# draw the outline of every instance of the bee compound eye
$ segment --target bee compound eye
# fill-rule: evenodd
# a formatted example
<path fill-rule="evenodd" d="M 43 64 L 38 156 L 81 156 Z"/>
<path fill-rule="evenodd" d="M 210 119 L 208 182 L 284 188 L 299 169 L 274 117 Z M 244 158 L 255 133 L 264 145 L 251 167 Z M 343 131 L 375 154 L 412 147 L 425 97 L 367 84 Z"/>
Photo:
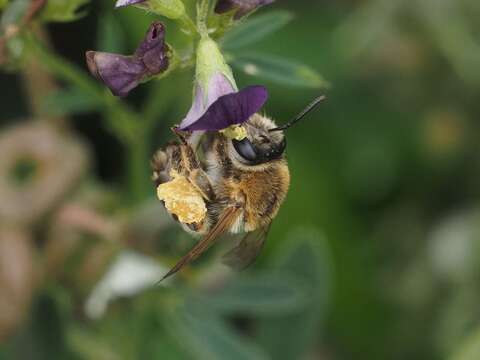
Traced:
<path fill-rule="evenodd" d="M 256 161 L 257 159 L 257 154 L 254 147 L 250 141 L 246 138 L 244 139 L 239 141 L 234 139 L 232 141 L 233 144 L 235 149 L 239 155 L 243 158 L 248 161 Z"/>

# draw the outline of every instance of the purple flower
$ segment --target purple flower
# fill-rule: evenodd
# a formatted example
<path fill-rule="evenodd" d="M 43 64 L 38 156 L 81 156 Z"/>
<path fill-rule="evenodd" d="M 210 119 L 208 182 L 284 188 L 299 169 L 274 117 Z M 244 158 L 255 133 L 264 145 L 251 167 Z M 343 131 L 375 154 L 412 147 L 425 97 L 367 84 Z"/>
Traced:
<path fill-rule="evenodd" d="M 150 77 L 163 73 L 168 67 L 169 63 L 168 52 L 169 48 L 165 43 L 165 29 L 163 24 L 159 22 L 154 22 L 148 30 L 144 39 L 140 44 L 133 55 L 129 56 L 104 52 L 88 51 L 86 55 L 87 64 L 90 71 L 95 77 L 103 82 L 112 92 L 116 96 L 125 96 L 141 82 Z"/>
<path fill-rule="evenodd" d="M 237 92 L 230 92 L 217 98 L 203 113 L 199 109 L 198 103 L 201 98 L 201 94 L 197 94 L 192 108 L 184 121 L 180 126 L 180 130 L 197 131 L 216 131 L 224 129 L 230 126 L 240 124 L 246 122 L 250 117 L 261 109 L 268 97 L 268 91 L 262 86 L 249 86 Z M 188 118 L 190 124 L 186 123 Z"/>
<path fill-rule="evenodd" d="M 219 0 L 216 5 L 215 9 L 215 13 L 222 14 L 236 9 L 234 17 L 237 20 L 250 13 L 260 7 L 266 5 L 270 4 L 274 2 L 274 0 Z"/>
<path fill-rule="evenodd" d="M 266 89 L 261 86 L 252 86 L 239 91 L 238 90 L 230 68 L 226 63 L 216 42 L 206 36 L 199 41 L 197 49 L 195 92 L 192 106 L 188 113 L 178 127 L 179 130 L 194 131 L 219 131 L 244 122 L 248 120 L 250 116 L 259 111 L 265 102 L 268 96 Z"/>
<path fill-rule="evenodd" d="M 178 19 L 185 15 L 185 7 L 182 0 L 117 0 L 115 6 L 117 8 L 133 5 L 140 8 L 145 9 L 159 15 L 164 16 L 171 19 Z"/>
<path fill-rule="evenodd" d="M 115 5 L 116 8 L 123 7 L 136 4 L 143 3 L 147 0 L 117 0 L 116 4 Z"/>

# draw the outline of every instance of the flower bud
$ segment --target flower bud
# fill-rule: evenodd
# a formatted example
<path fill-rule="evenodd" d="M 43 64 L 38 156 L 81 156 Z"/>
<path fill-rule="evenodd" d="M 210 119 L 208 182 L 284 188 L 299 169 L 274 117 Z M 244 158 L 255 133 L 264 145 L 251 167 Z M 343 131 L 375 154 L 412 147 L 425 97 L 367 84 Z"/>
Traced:
<path fill-rule="evenodd" d="M 117 0 L 115 7 L 123 7 L 131 5 L 135 5 L 138 7 L 147 9 L 159 15 L 164 16 L 171 19 L 177 19 L 181 17 L 185 14 L 185 8 L 183 2 L 179 0 Z"/>
<path fill-rule="evenodd" d="M 222 14 L 230 11 L 234 11 L 234 19 L 237 20 L 254 11 L 258 9 L 259 7 L 270 4 L 274 2 L 274 0 L 219 0 L 216 5 L 215 10 L 216 14 Z"/>
<path fill-rule="evenodd" d="M 144 39 L 140 44 L 134 54 L 130 56 L 126 56 L 112 53 L 89 51 L 86 54 L 87 65 L 91 73 L 108 87 L 115 96 L 125 96 L 141 82 L 153 76 L 158 75 L 166 71 L 169 65 L 169 48 L 165 41 L 165 29 L 163 24 L 159 22 L 153 22 L 148 31 Z"/>

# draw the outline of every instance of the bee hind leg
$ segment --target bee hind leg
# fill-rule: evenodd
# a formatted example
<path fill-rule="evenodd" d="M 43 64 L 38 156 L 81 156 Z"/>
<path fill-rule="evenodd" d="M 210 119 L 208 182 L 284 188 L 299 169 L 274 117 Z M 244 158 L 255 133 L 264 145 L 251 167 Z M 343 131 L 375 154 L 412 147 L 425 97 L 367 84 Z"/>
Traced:
<path fill-rule="evenodd" d="M 162 150 L 158 150 L 154 155 L 151 161 L 151 165 L 153 172 L 152 176 L 152 180 L 157 188 L 161 184 L 170 181 L 169 168 L 169 160 L 166 152 Z"/>
<path fill-rule="evenodd" d="M 191 146 L 186 143 L 177 144 L 171 143 L 163 150 L 158 150 L 153 157 L 151 164 L 153 170 L 153 174 L 152 178 L 156 186 L 171 180 L 171 172 L 172 170 L 178 174 L 187 178 L 190 182 L 201 194 L 204 199 L 211 201 L 215 198 L 215 196 L 211 182 L 206 172 L 202 169 L 201 164 Z"/>

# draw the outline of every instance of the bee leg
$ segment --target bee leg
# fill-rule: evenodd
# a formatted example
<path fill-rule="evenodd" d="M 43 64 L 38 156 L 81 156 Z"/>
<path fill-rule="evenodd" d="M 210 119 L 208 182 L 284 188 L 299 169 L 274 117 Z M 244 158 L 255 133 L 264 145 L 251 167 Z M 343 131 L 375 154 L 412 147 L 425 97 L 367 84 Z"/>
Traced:
<path fill-rule="evenodd" d="M 206 200 L 210 201 L 214 200 L 215 196 L 209 177 L 203 169 L 193 149 L 186 143 L 180 144 L 169 144 L 164 150 L 160 150 L 155 153 L 152 160 L 153 176 L 153 180 L 156 186 L 171 180 L 171 170 L 187 178 L 192 184 L 202 195 Z"/>
<path fill-rule="evenodd" d="M 169 160 L 168 156 L 166 152 L 162 150 L 158 150 L 154 155 L 151 161 L 151 165 L 153 172 L 152 176 L 152 180 L 157 188 L 162 183 L 168 182 L 170 179 L 168 168 L 169 168 Z"/>
<path fill-rule="evenodd" d="M 181 145 L 182 156 L 184 160 L 183 164 L 186 170 L 186 176 L 191 183 L 193 184 L 206 200 L 212 201 L 215 197 L 215 196 L 211 182 L 208 176 L 201 166 L 200 162 L 197 157 L 192 147 L 188 145 Z"/>

